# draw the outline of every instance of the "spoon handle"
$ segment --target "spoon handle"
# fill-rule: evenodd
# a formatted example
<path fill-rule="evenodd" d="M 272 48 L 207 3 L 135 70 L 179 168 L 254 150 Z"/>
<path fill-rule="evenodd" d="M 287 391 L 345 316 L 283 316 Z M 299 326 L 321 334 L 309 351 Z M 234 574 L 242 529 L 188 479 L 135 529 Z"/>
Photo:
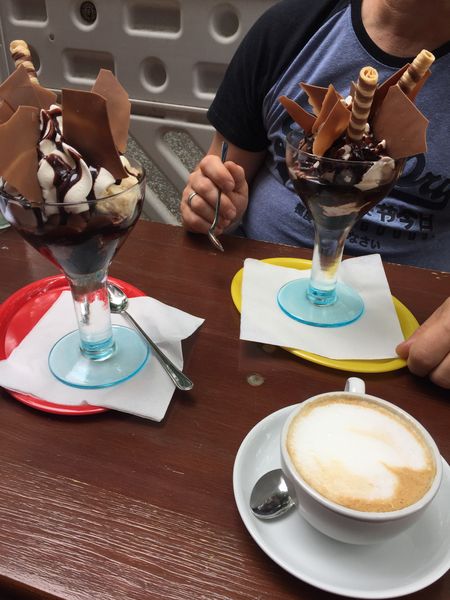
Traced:
<path fill-rule="evenodd" d="M 191 390 L 194 384 L 185 374 L 181 372 L 163 352 L 159 348 L 134 319 L 127 311 L 123 311 L 123 313 L 126 317 L 146 340 L 149 344 L 159 360 L 161 365 L 162 366 L 178 389 L 185 391 Z"/>
<path fill-rule="evenodd" d="M 218 190 L 213 221 L 208 231 L 208 237 L 211 242 L 216 248 L 222 252 L 224 252 L 224 248 L 218 238 L 214 232 L 218 222 L 219 218 L 220 207 L 221 199 L 221 189 L 219 186 Z M 221 155 L 221 159 L 222 163 L 225 162 L 227 154 L 228 148 L 227 142 L 223 141 L 222 144 Z"/>

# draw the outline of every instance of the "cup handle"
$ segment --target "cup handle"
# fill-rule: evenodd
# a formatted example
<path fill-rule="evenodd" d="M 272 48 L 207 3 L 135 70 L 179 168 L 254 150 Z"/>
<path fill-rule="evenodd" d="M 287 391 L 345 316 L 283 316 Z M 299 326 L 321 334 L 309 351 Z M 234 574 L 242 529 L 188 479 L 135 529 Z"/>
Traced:
<path fill-rule="evenodd" d="M 353 393 L 365 394 L 365 383 L 362 379 L 355 377 L 351 377 L 347 379 L 345 386 L 345 391 Z"/>

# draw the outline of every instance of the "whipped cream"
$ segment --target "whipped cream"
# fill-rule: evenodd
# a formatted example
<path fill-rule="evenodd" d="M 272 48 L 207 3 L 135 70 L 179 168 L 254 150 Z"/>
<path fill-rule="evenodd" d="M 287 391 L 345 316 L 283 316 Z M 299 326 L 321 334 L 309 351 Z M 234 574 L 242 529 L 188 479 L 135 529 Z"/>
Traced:
<path fill-rule="evenodd" d="M 376 188 L 392 180 L 393 174 L 395 167 L 395 162 L 390 156 L 382 156 L 379 160 L 372 165 L 364 174 L 360 182 L 354 185 L 362 191 L 364 191 Z"/>
<path fill-rule="evenodd" d="M 39 165 L 37 175 L 44 201 L 44 211 L 46 216 L 59 213 L 59 208 L 55 203 L 64 203 L 64 210 L 68 213 L 81 213 L 89 210 L 88 200 L 96 200 L 111 196 L 115 196 L 101 204 L 101 212 L 116 212 L 122 218 L 132 213 L 140 194 L 138 187 L 138 173 L 134 171 L 125 157 L 121 156 L 122 163 L 129 174 L 127 178 L 117 181 L 109 171 L 102 167 L 98 170 L 88 165 L 78 151 L 64 141 L 62 114 L 61 107 L 57 105 L 51 105 L 48 110 L 41 110 L 40 117 L 41 135 L 38 145 Z"/>

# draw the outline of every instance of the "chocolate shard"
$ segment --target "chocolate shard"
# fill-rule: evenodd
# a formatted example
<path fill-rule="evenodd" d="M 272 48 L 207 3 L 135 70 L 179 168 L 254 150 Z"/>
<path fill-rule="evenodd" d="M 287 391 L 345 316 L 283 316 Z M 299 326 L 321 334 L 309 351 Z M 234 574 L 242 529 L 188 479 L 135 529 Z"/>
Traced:
<path fill-rule="evenodd" d="M 39 100 L 40 108 L 47 109 L 53 104 L 57 102 L 57 94 L 48 89 L 38 84 L 32 83 L 32 86 Z"/>
<path fill-rule="evenodd" d="M 407 95 L 410 100 L 414 101 L 416 97 L 431 74 L 431 70 L 428 70 L 424 75 L 417 83 L 415 86 L 408 95 Z"/>
<path fill-rule="evenodd" d="M 114 142 L 110 126 L 105 98 L 93 92 L 67 89 L 62 89 L 63 136 L 66 142 L 80 152 L 88 164 L 92 165 L 98 169 L 104 167 L 117 179 L 121 179 L 127 176 Z"/>
<path fill-rule="evenodd" d="M 322 157 L 331 146 L 344 132 L 347 128 L 352 114 L 340 99 L 334 105 L 316 136 L 313 145 L 313 153 Z"/>
<path fill-rule="evenodd" d="M 98 75 L 95 83 L 91 91 L 100 95 L 106 99 L 107 111 L 112 135 L 117 149 L 120 153 L 124 154 L 127 147 L 129 123 L 130 119 L 131 105 L 127 92 L 121 85 L 113 73 L 109 70 L 101 69 Z"/>
<path fill-rule="evenodd" d="M 14 111 L 20 106 L 32 106 L 41 109 L 41 108 L 48 109 L 50 105 L 56 101 L 56 94 L 48 90 L 37 84 L 32 84 L 26 70 L 21 64 L 0 86 L 0 98 L 6 101 Z"/>
<path fill-rule="evenodd" d="M 312 108 L 315 115 L 317 116 L 320 112 L 324 99 L 328 91 L 328 88 L 317 86 L 302 82 L 300 85 L 301 87 L 306 93 L 308 97 L 308 101 Z"/>
<path fill-rule="evenodd" d="M 398 86 L 393 85 L 388 90 L 385 98 L 372 121 L 372 129 L 377 140 L 386 140 L 386 153 L 394 159 L 406 158 L 417 154 L 426 152 L 427 148 L 426 139 L 426 133 L 428 121 Z"/>
<path fill-rule="evenodd" d="M 0 175 L 8 184 L 12 186 L 30 202 L 35 205 L 41 205 L 43 201 L 41 190 L 37 177 L 38 164 L 37 145 L 40 133 L 39 108 L 21 105 L 6 123 L 0 124 Z"/>
<path fill-rule="evenodd" d="M 295 122 L 304 130 L 306 134 L 310 134 L 314 125 L 316 118 L 304 109 L 294 101 L 289 98 L 285 96 L 282 96 L 278 99 Z"/>
<path fill-rule="evenodd" d="M 394 73 L 380 85 L 378 87 L 375 93 L 371 110 L 370 117 L 374 116 L 383 102 L 390 88 L 398 83 L 404 72 L 409 68 L 409 63 Z M 408 95 L 409 100 L 414 101 L 417 95 L 432 72 L 428 70 L 422 78 L 418 81 L 416 85 Z"/>
<path fill-rule="evenodd" d="M 5 122 L 11 117 L 14 112 L 14 111 L 11 107 L 6 100 L 0 100 L 0 123 L 4 123 Z"/>
<path fill-rule="evenodd" d="M 331 83 L 327 90 L 327 92 L 322 102 L 320 111 L 314 124 L 312 131 L 315 133 L 320 130 L 321 127 L 326 120 L 333 109 L 336 103 L 341 101 L 342 97 L 336 91 L 333 85 Z"/>
<path fill-rule="evenodd" d="M 400 69 L 394 73 L 381 84 L 377 88 L 373 100 L 370 114 L 369 119 L 372 119 L 376 113 L 383 102 L 391 86 L 396 85 L 405 71 L 406 71 L 409 65 L 410 64 L 406 64 Z"/>

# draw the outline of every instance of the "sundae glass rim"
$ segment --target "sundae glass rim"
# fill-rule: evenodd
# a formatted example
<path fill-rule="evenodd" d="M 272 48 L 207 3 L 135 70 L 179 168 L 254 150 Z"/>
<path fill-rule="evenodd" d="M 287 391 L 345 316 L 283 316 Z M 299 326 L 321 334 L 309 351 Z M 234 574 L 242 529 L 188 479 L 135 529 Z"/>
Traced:
<path fill-rule="evenodd" d="M 376 164 L 379 160 L 349 160 L 341 158 L 333 158 L 321 155 L 314 154 L 301 149 L 290 140 L 295 137 L 299 141 L 305 138 L 306 134 L 301 130 L 295 130 L 291 129 L 286 135 L 286 144 L 290 146 L 294 150 L 297 155 L 301 155 L 307 158 L 322 162 L 325 162 L 337 165 L 344 165 L 351 166 L 356 165 L 360 168 L 364 166 L 370 166 Z"/>

